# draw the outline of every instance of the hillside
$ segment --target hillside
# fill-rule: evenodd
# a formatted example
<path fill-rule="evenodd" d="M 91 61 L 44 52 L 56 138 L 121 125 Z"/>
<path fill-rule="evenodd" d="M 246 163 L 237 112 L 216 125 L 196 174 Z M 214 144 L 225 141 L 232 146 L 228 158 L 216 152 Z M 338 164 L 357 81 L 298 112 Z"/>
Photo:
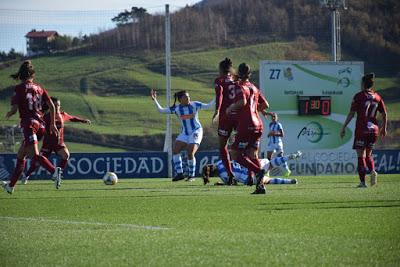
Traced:
<path fill-rule="evenodd" d="M 48 56 L 32 59 L 37 72 L 37 81 L 45 86 L 51 94 L 60 98 L 63 107 L 68 113 L 88 118 L 94 122 L 92 126 L 69 123 L 66 134 L 70 136 L 65 139 L 78 142 L 83 141 L 91 143 L 120 147 L 127 142 L 130 149 L 139 149 L 158 150 L 162 149 L 163 139 L 162 135 L 165 131 L 165 116 L 158 113 L 148 95 L 150 88 L 158 88 L 160 104 L 165 105 L 165 91 L 164 58 L 156 53 L 137 55 L 124 53 L 106 56 L 100 55 L 75 56 L 67 55 Z M 178 52 L 173 54 L 172 90 L 189 89 L 193 99 L 207 102 L 211 100 L 214 93 L 213 88 L 213 81 L 217 74 L 217 66 L 222 57 L 229 56 L 236 62 L 248 61 L 253 67 L 257 74 L 259 58 L 282 59 L 289 43 L 271 43 L 232 49 L 219 49 L 211 51 L 194 51 Z M 15 83 L 8 76 L 17 70 L 20 62 L 16 62 L 0 70 L 0 113 L 5 114 L 9 106 L 9 100 Z M 211 127 L 211 121 L 212 111 L 205 111 L 200 113 L 200 119 L 205 127 Z M 80 91 L 80 80 L 86 77 L 89 91 L 86 95 Z M 2 115 L 0 121 L 0 125 L 13 125 L 18 123 L 17 116 L 7 122 Z M 173 118 L 175 134 L 179 131 L 178 121 Z M 156 141 L 148 141 L 149 136 L 156 135 Z M 140 137 L 137 142 L 132 142 L 132 136 Z M 95 134 L 95 138 L 89 136 Z"/>
<path fill-rule="evenodd" d="M 93 126 L 69 123 L 66 129 L 66 139 L 71 141 L 87 143 L 99 146 L 109 146 L 122 149 L 158 150 L 162 149 L 165 126 L 165 116 L 158 113 L 148 95 L 149 88 L 158 88 L 160 103 L 165 106 L 165 92 L 164 59 L 163 54 L 155 53 L 146 53 L 139 55 L 124 53 L 115 53 L 109 56 L 101 55 L 84 55 L 80 56 L 63 54 L 36 58 L 32 60 L 37 71 L 37 81 L 45 86 L 51 94 L 61 99 L 64 110 L 71 114 L 88 118 L 93 121 Z M 190 91 L 192 99 L 206 102 L 210 101 L 214 94 L 213 81 L 217 74 L 217 66 L 219 61 L 226 56 L 231 57 L 235 63 L 246 62 L 252 66 L 254 71 L 254 81 L 258 83 L 258 64 L 261 59 L 283 60 L 291 49 L 296 48 L 299 44 L 295 42 L 289 43 L 270 43 L 227 49 L 217 49 L 205 51 L 183 51 L 173 53 L 172 59 L 173 71 L 172 86 L 173 90 L 186 89 Z M 20 62 L 16 62 L 0 70 L 0 113 L 5 114 L 9 106 L 9 102 L 14 83 L 8 76 L 17 70 Z M 206 149 L 215 148 L 216 136 L 211 124 L 212 111 L 202 111 L 199 116 L 206 130 L 206 140 L 201 148 Z M 400 88 L 399 81 L 394 78 L 379 78 L 377 87 L 384 89 Z M 400 120 L 399 99 L 388 103 L 389 112 L 391 120 Z M 16 116 L 7 122 L 2 115 L 0 121 L 0 125 L 10 125 L 17 124 L 18 120 Z M 88 93 L 81 92 L 80 83 L 83 78 L 87 79 Z M 178 133 L 179 127 L 177 120 L 173 118 L 174 133 Z M 312 55 L 318 54 L 322 58 L 328 58 L 323 52 L 311 51 Z"/>

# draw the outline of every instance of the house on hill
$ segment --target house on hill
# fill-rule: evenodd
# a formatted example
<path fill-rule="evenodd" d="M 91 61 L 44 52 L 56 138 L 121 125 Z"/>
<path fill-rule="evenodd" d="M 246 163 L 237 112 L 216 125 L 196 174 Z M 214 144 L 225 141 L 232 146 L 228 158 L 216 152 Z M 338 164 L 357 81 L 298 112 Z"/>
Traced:
<path fill-rule="evenodd" d="M 53 43 L 58 35 L 59 34 L 55 31 L 43 31 L 45 30 L 39 31 L 33 30 L 29 32 L 24 36 L 27 38 L 26 46 L 27 44 L 27 54 L 29 57 L 32 56 L 44 54 L 47 54 L 51 52 L 53 48 Z"/>

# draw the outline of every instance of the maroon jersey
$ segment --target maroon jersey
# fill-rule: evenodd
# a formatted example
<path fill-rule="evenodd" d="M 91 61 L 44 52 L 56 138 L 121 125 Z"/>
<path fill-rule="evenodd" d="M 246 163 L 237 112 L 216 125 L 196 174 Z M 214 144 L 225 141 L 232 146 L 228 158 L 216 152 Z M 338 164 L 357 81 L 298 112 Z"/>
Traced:
<path fill-rule="evenodd" d="M 351 105 L 351 111 L 356 112 L 357 114 L 356 127 L 355 132 L 355 136 L 360 136 L 366 134 L 372 134 L 379 135 L 379 130 L 378 125 L 376 117 L 377 115 L 377 110 L 381 113 L 386 113 L 386 108 L 382 99 L 378 94 L 371 90 L 363 91 L 358 93 L 354 96 L 353 101 Z"/>
<path fill-rule="evenodd" d="M 246 104 L 239 112 L 238 131 L 251 132 L 263 132 L 263 125 L 262 121 L 259 116 L 258 111 L 258 105 L 261 105 L 266 102 L 265 98 L 261 94 L 260 90 L 254 85 L 251 82 L 247 81 L 245 82 L 238 82 L 237 84 L 241 89 L 241 94 L 239 95 L 237 100 L 243 99 L 247 100 Z"/>
<path fill-rule="evenodd" d="M 55 114 L 55 123 L 57 128 L 59 132 L 59 137 L 57 137 L 54 133 L 50 134 L 49 127 L 50 127 L 51 119 L 50 113 L 47 113 L 44 117 L 45 122 L 46 126 L 46 134 L 43 141 L 43 146 L 54 146 L 58 144 L 64 144 L 64 122 L 68 121 L 75 122 L 84 122 L 86 121 L 78 117 L 67 114 L 69 113 L 63 112 L 59 112 L 61 113 Z"/>
<path fill-rule="evenodd" d="M 32 119 L 42 121 L 43 115 L 42 104 L 50 100 L 49 96 L 46 90 L 42 88 L 38 85 L 32 82 L 28 81 L 20 84 L 15 87 L 15 92 L 13 98 L 12 96 L 11 105 L 18 105 L 19 114 L 20 114 L 21 121 L 32 120 Z"/>
<path fill-rule="evenodd" d="M 216 105 L 216 109 L 219 113 L 221 117 L 226 115 L 226 109 L 232 104 L 236 102 L 236 98 L 237 90 L 233 77 L 231 75 L 227 75 L 225 76 L 221 76 L 216 79 L 215 80 Z M 232 112 L 231 116 L 235 116 L 237 114 L 233 113 Z"/>

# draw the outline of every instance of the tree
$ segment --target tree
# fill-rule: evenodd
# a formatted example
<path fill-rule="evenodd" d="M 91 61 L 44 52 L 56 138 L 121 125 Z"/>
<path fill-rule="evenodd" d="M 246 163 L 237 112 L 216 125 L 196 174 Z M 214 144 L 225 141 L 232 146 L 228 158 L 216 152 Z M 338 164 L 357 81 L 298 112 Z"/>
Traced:
<path fill-rule="evenodd" d="M 57 36 L 52 45 L 53 45 L 54 49 L 57 50 L 66 50 L 70 48 L 72 43 L 72 38 L 69 36 L 65 35 L 59 36 Z"/>
<path fill-rule="evenodd" d="M 140 8 L 136 7 L 132 7 L 130 11 L 126 10 L 120 13 L 115 17 L 111 19 L 114 22 L 119 26 L 125 25 L 131 23 L 138 23 L 143 17 L 148 16 L 147 10 L 141 7 Z"/>

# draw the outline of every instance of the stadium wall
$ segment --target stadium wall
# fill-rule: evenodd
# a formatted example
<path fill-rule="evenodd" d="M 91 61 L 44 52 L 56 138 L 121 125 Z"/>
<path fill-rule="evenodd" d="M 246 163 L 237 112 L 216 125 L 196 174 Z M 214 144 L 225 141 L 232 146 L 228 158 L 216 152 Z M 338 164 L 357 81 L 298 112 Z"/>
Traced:
<path fill-rule="evenodd" d="M 72 153 L 70 161 L 64 175 L 66 179 L 100 179 L 106 171 L 113 171 L 121 178 L 154 178 L 167 177 L 168 170 L 167 163 L 167 153 L 163 152 L 130 152 L 128 153 Z M 331 152 L 324 150 L 318 151 L 305 151 L 301 159 L 289 162 L 289 166 L 292 171 L 292 175 L 332 175 L 339 174 L 355 174 L 357 165 L 355 153 L 339 152 Z M 375 161 L 376 170 L 382 174 L 393 174 L 400 173 L 400 150 L 376 150 L 373 154 Z M 7 180 L 14 169 L 16 158 L 16 154 L 0 154 L 0 179 Z M 204 151 L 196 153 L 197 167 L 196 173 L 199 177 L 202 168 L 205 164 L 214 163 L 219 159 L 218 151 Z M 32 179 L 46 179 L 51 176 L 42 168 L 30 178 Z M 49 159 L 55 164 L 57 159 L 53 156 Z M 25 168 L 29 168 L 31 163 L 29 159 Z"/>

